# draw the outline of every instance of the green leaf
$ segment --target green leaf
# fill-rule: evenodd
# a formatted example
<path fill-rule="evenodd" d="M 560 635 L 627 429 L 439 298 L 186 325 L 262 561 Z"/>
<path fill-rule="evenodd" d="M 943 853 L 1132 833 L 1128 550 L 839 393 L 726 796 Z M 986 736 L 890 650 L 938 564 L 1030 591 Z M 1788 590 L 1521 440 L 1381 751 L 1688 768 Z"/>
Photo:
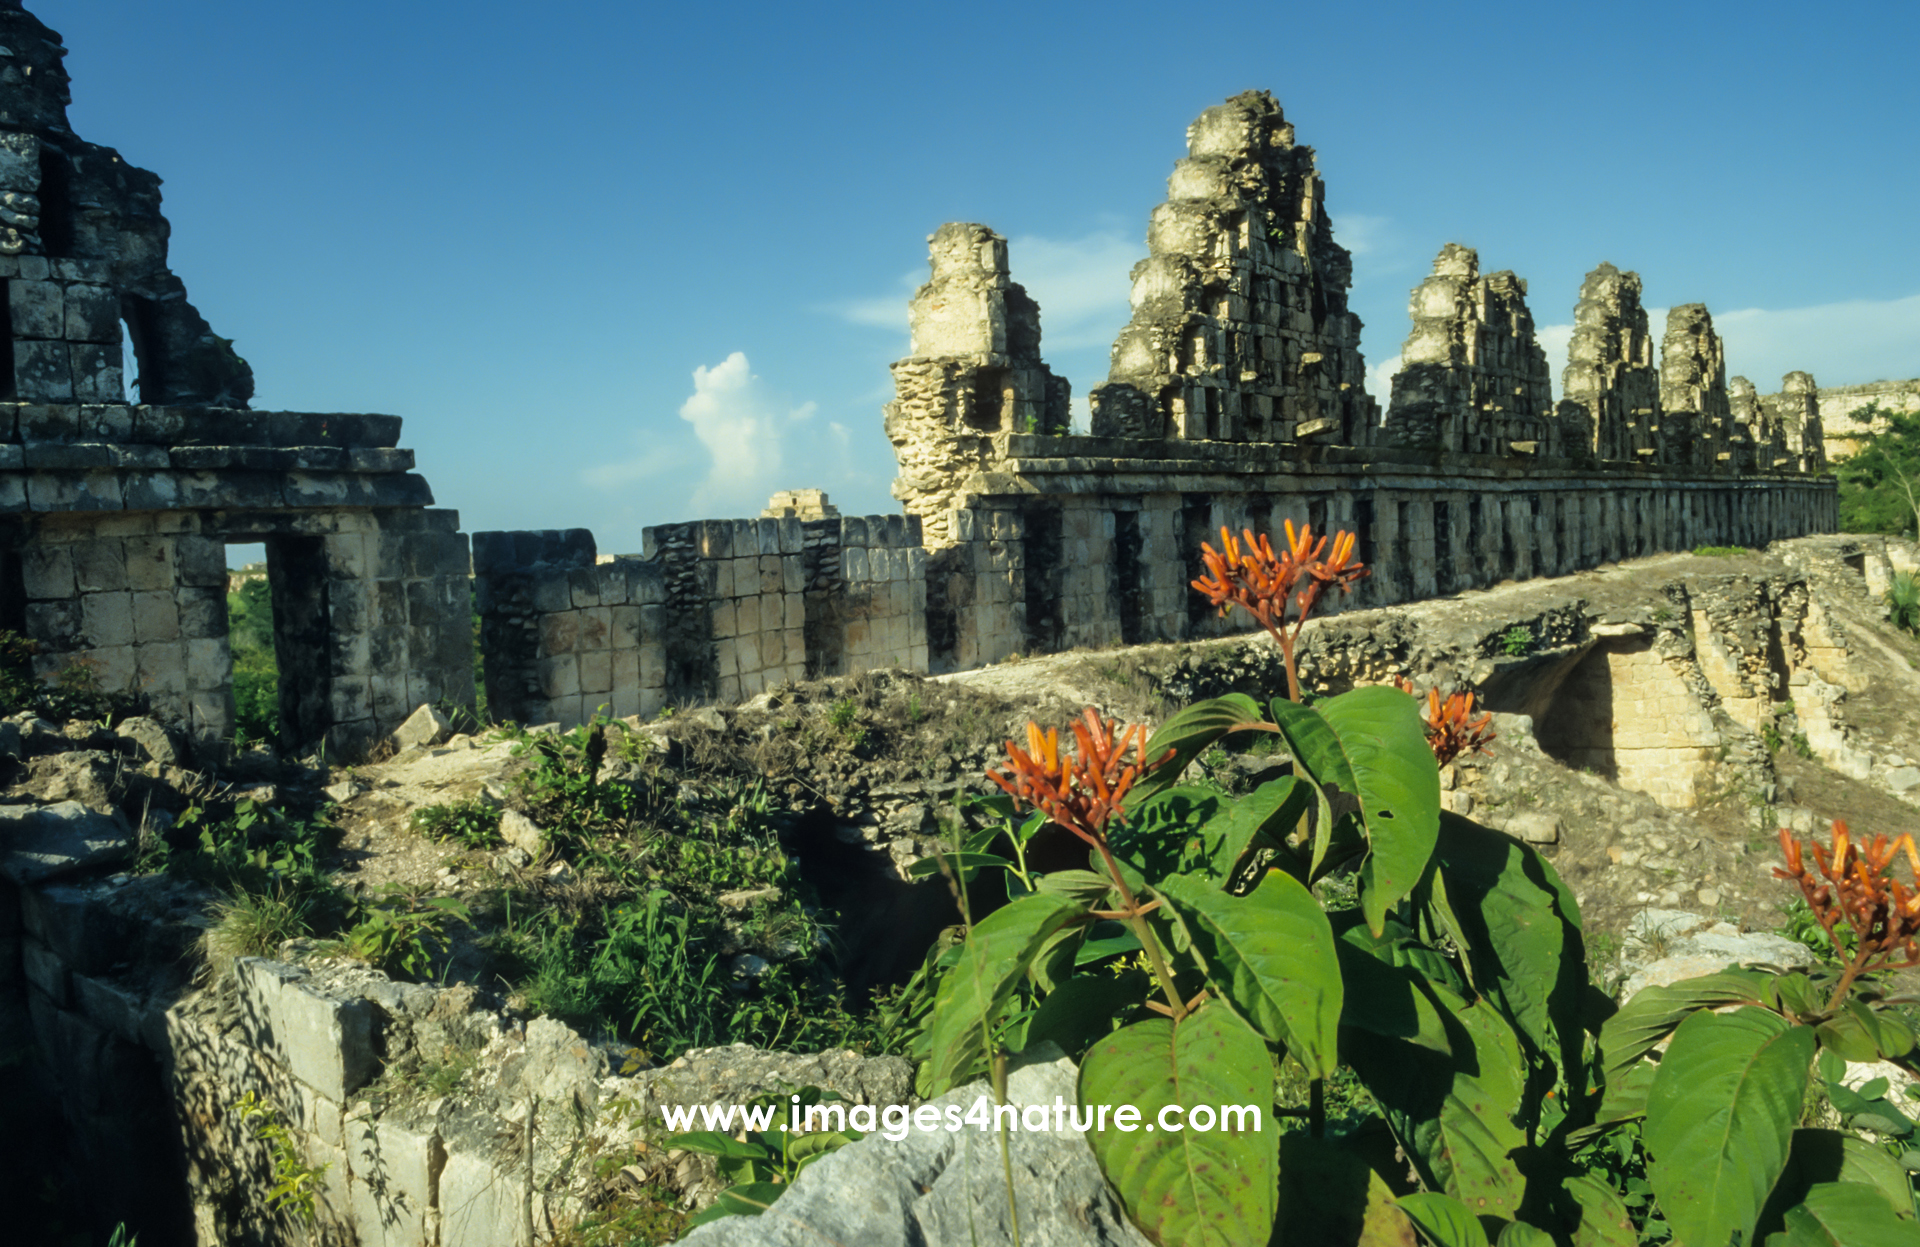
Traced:
<path fill-rule="evenodd" d="M 1353 1146 L 1353 1139 L 1317 1139 L 1298 1131 L 1282 1137 L 1280 1152 L 1280 1189 L 1272 1244 L 1308 1244 L 1314 1247 L 1418 1247 L 1415 1226 L 1404 1210 L 1397 1206 L 1392 1189 Z"/>
<path fill-rule="evenodd" d="M 1435 905 L 1443 907 L 1459 938 L 1476 989 L 1492 997 L 1538 1054 L 1554 1054 L 1563 1069 L 1578 1069 L 1587 974 L 1577 906 L 1546 861 L 1531 847 L 1451 813 L 1442 813 L 1435 854 L 1436 874 Z M 1556 1033 L 1562 1050 L 1554 1052 Z"/>
<path fill-rule="evenodd" d="M 1312 802 L 1312 789 L 1290 774 L 1263 784 L 1253 792 L 1232 802 L 1223 816 L 1212 819 L 1204 829 L 1206 848 L 1214 877 L 1221 880 L 1231 880 L 1251 848 L 1263 839 L 1278 847 L 1284 844 L 1289 833 L 1297 826 Z"/>
<path fill-rule="evenodd" d="M 1083 966 L 1119 954 L 1137 952 L 1143 949 L 1138 937 L 1131 930 L 1123 930 L 1119 934 L 1097 938 L 1089 938 L 1082 944 L 1076 957 L 1076 965 Z"/>
<path fill-rule="evenodd" d="M 1422 1232 L 1438 1247 L 1489 1247 L 1486 1233 L 1479 1220 L 1466 1206 L 1452 1196 L 1436 1192 L 1419 1192 L 1401 1197 L 1397 1203 L 1414 1221 Z"/>
<path fill-rule="evenodd" d="M 1125 1132 L 1115 1123 L 1086 1135 L 1102 1170 L 1117 1191 L 1130 1217 L 1155 1242 L 1194 1247 L 1229 1247 L 1266 1242 L 1274 1221 L 1277 1184 L 1278 1124 L 1270 1111 L 1274 1092 L 1273 1064 L 1262 1039 L 1228 1008 L 1208 1004 L 1178 1023 L 1157 1018 L 1127 1026 L 1094 1044 L 1083 1061 L 1079 1079 L 1079 1102 L 1136 1106 L 1142 1116 L 1138 1128 Z M 1255 1130 L 1149 1130 L 1164 1105 L 1208 1105 L 1223 1113 L 1230 1106 L 1254 1106 L 1259 1124 Z"/>
<path fill-rule="evenodd" d="M 1566 1181 L 1566 1190 L 1580 1209 L 1580 1220 L 1572 1235 L 1573 1247 L 1637 1247 L 1640 1237 L 1633 1225 L 1630 1210 L 1618 1193 L 1608 1184 L 1592 1176 L 1582 1175 Z"/>
<path fill-rule="evenodd" d="M 1877 1191 L 1893 1213 L 1910 1220 L 1917 1215 L 1907 1173 L 1903 1165 L 1876 1145 L 1842 1131 L 1804 1128 L 1793 1131 L 1788 1164 L 1771 1192 L 1757 1225 L 1756 1237 L 1782 1229 L 1784 1211 L 1804 1201 L 1809 1191 L 1819 1184 L 1842 1182 Z"/>
<path fill-rule="evenodd" d="M 971 883 L 980 869 L 1003 868 L 1013 865 L 1009 860 L 996 854 L 973 852 L 960 852 L 933 855 L 919 859 L 910 864 L 907 871 L 908 877 L 914 879 L 940 876 L 951 872 L 965 883 Z"/>
<path fill-rule="evenodd" d="M 1087 870 L 1062 870 L 1045 874 L 1039 879 L 1037 890 L 1066 897 L 1090 908 L 1099 907 L 1113 886 L 1106 877 Z"/>
<path fill-rule="evenodd" d="M 1383 958 L 1347 936 L 1336 943 L 1344 989 L 1341 1025 L 1388 1039 L 1407 1039 L 1446 1058 L 1454 1051 L 1441 1014 L 1419 974 Z"/>
<path fill-rule="evenodd" d="M 1354 689 L 1311 708 L 1276 699 L 1270 707 L 1298 766 L 1318 789 L 1333 787 L 1356 798 L 1370 850 L 1362 869 L 1362 910 L 1370 929 L 1379 934 L 1387 910 L 1411 892 L 1425 872 L 1439 832 L 1439 772 L 1425 740 L 1424 728 L 1414 699 L 1388 686 Z M 1316 868 L 1332 829 L 1323 812 L 1314 850 Z"/>
<path fill-rule="evenodd" d="M 1490 1003 L 1483 1001 L 1470 1006 L 1438 983 L 1426 982 L 1420 988 L 1435 995 L 1452 1056 L 1410 1042 L 1350 1030 L 1346 1035 L 1346 1056 L 1376 1101 L 1426 1186 L 1452 1194 L 1480 1214 L 1510 1217 L 1517 1211 L 1525 1186 L 1516 1158 L 1528 1147 L 1527 1135 L 1511 1116 L 1522 1102 L 1527 1077 L 1516 1034 Z M 1350 982 L 1350 998 L 1361 990 L 1361 983 Z"/>
<path fill-rule="evenodd" d="M 1603 1025 L 1599 1040 L 1605 1056 L 1605 1071 L 1608 1084 L 1636 1064 L 1693 1012 L 1731 1004 L 1759 1002 L 1769 976 L 1760 971 L 1731 969 L 1719 973 L 1642 989 Z"/>
<path fill-rule="evenodd" d="M 1643 1138 L 1652 1157 L 1648 1177 L 1677 1240 L 1690 1244 L 1723 1244 L 1736 1234 L 1749 1241 L 1765 1200 L 1786 1165 L 1793 1126 L 1798 1117 L 1815 1049 L 1814 1032 L 1754 1006 L 1726 1014 L 1695 1012 L 1682 1021 L 1657 1069 L 1649 1096 Z"/>
<path fill-rule="evenodd" d="M 1257 702 L 1243 694 L 1232 694 L 1224 697 L 1193 703 L 1167 720 L 1150 738 L 1146 747 L 1146 756 L 1151 760 L 1173 749 L 1173 759 L 1139 779 L 1129 794 L 1125 805 L 1130 809 L 1177 782 L 1189 764 L 1215 742 L 1234 731 L 1264 724 Z"/>
<path fill-rule="evenodd" d="M 1176 875 L 1164 881 L 1160 889 L 1186 921 L 1214 989 L 1229 999 L 1266 1039 L 1284 1045 L 1316 1079 L 1331 1076 L 1338 1063 L 1338 1027 L 1343 1001 L 1342 979 L 1331 926 L 1319 904 L 1302 884 L 1284 872 L 1270 869 L 1259 885 L 1245 897 L 1232 897 L 1193 875 Z"/>
<path fill-rule="evenodd" d="M 985 1063 L 985 1034 L 996 1023 L 1020 978 L 1056 932 L 1085 916 L 1086 909 L 1064 898 L 1036 892 L 1008 904 L 974 926 L 953 967 L 941 980 L 929 1026 L 932 1094 L 942 1094 Z"/>
<path fill-rule="evenodd" d="M 766 1158 L 767 1148 L 757 1143 L 743 1142 L 719 1131 L 696 1131 L 673 1135 L 662 1143 L 664 1147 L 681 1149 L 728 1159 L 757 1160 Z"/>
<path fill-rule="evenodd" d="M 1876 1189 L 1849 1182 L 1819 1183 L 1808 1190 L 1805 1200 L 1785 1213 L 1785 1247 L 1912 1247 L 1916 1233 L 1914 1225 L 1894 1214 Z"/>
<path fill-rule="evenodd" d="M 1864 1001 L 1854 998 L 1846 1001 L 1837 1015 L 1816 1029 L 1822 1047 L 1851 1062 L 1872 1062 L 1903 1057 L 1913 1048 L 1913 1033 L 1899 1016 L 1889 1011 L 1877 1011 Z"/>
<path fill-rule="evenodd" d="M 1045 998 L 1037 1010 L 1026 1034 L 1029 1046 L 1051 1040 L 1069 1056 L 1078 1059 L 1089 1045 L 1112 1030 L 1113 1020 L 1136 1010 L 1151 991 L 1151 982 L 1145 971 L 1131 970 L 1117 977 L 1106 973 L 1075 976 Z"/>
<path fill-rule="evenodd" d="M 1524 1222 L 1514 1221 L 1503 1227 L 1496 1241 L 1495 1247 L 1555 1247 L 1553 1236 L 1537 1227 Z"/>

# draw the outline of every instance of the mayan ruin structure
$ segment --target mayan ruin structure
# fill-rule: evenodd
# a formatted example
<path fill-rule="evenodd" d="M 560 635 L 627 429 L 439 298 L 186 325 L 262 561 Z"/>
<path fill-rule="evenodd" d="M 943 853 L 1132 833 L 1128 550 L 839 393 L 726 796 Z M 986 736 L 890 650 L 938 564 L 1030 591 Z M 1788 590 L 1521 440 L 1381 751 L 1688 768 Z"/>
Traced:
<path fill-rule="evenodd" d="M 421 702 L 472 700 L 467 545 L 454 511 L 436 510 L 393 416 L 250 411 L 252 370 L 188 303 L 183 281 L 167 267 L 168 225 L 160 210 L 159 177 L 74 134 L 67 124 L 68 81 L 57 36 L 16 3 L 0 4 L 0 43 L 14 51 L 0 72 L 0 273 L 10 346 L 0 358 L 0 627 L 38 640 L 43 674 L 78 665 L 107 693 L 144 693 L 155 712 L 208 743 L 232 736 L 234 725 L 226 610 L 227 543 L 265 543 L 282 679 L 282 720 L 298 742 L 352 755 L 394 727 Z M 128 403 L 122 369 L 136 366 L 140 402 Z M 133 344 L 134 361 L 122 360 L 123 336 Z"/>
<path fill-rule="evenodd" d="M 1016 281 L 1006 240 L 983 223 L 947 223 L 929 237 L 931 276 L 910 300 L 911 354 L 893 366 L 896 396 L 884 412 L 904 515 L 842 516 L 817 489 L 781 492 L 759 518 L 693 521 L 648 529 L 642 553 L 603 557 L 589 530 L 475 534 L 471 558 L 455 512 L 436 509 L 391 416 L 253 412 L 251 370 L 196 312 L 168 266 L 157 178 L 71 133 L 58 39 L 15 4 L 0 6 L 0 33 L 31 51 L 8 62 L 0 148 L 0 263 L 11 342 L 0 423 L 0 625 L 39 641 L 44 674 L 80 665 L 106 691 L 136 692 L 203 742 L 230 736 L 234 720 L 225 610 L 226 543 L 265 543 L 285 720 L 295 741 L 352 755 L 424 703 L 472 703 L 469 568 L 492 712 L 533 722 L 579 723 L 597 711 L 650 715 L 673 703 L 743 700 L 786 681 L 886 667 L 938 673 L 1059 649 L 1216 635 L 1227 627 L 1188 586 L 1199 545 L 1226 527 L 1276 533 L 1287 519 L 1356 532 L 1371 575 L 1357 601 L 1375 606 L 1700 544 L 1753 543 L 1832 528 L 1836 511 L 1812 379 L 1795 372 L 1773 397 L 1724 376 L 1724 354 L 1704 306 L 1675 308 L 1657 358 L 1637 275 L 1601 263 L 1582 284 L 1561 401 L 1554 402 L 1524 278 L 1481 271 L 1476 251 L 1448 243 L 1410 300 L 1412 324 L 1388 411 L 1367 392 L 1359 320 L 1347 307 L 1352 258 L 1334 239 L 1321 175 L 1271 95 L 1249 91 L 1201 114 L 1152 219 L 1108 379 L 1089 390 L 1090 430 L 1071 429 L 1069 383 L 1043 360 L 1040 307 Z M 137 366 L 139 402 L 126 402 L 121 369 Z"/>

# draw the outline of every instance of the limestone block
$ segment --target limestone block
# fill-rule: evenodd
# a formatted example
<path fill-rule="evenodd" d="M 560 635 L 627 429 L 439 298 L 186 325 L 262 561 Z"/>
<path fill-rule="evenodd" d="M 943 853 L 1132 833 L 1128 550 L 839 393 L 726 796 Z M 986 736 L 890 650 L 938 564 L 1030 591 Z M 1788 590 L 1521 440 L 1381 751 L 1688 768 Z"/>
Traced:
<path fill-rule="evenodd" d="M 622 605 L 610 608 L 608 646 L 617 652 L 630 650 L 641 644 L 641 607 L 632 605 Z"/>
<path fill-rule="evenodd" d="M 368 1001 L 328 994 L 310 982 L 304 970 L 259 958 L 243 958 L 235 963 L 241 1029 L 248 1043 L 280 1062 L 294 1077 L 333 1101 L 344 1102 L 349 1094 L 371 1080 L 376 1071 L 373 1031 L 375 1010 Z"/>
<path fill-rule="evenodd" d="M 371 718 L 371 690 L 367 676 L 336 674 L 329 684 L 329 710 L 334 723 L 344 723 Z"/>
<path fill-rule="evenodd" d="M 136 640 L 132 593 L 126 592 L 86 593 L 80 600 L 80 634 L 87 644 L 94 647 L 121 646 L 132 644 Z"/>
<path fill-rule="evenodd" d="M 580 695 L 581 690 L 578 660 L 574 654 L 561 654 L 540 658 L 535 665 L 537 686 L 541 694 L 549 699 Z"/>
<path fill-rule="evenodd" d="M 550 614 L 570 611 L 574 606 L 569 578 L 550 569 L 546 569 L 536 574 L 531 586 L 530 604 L 533 611 Z"/>
<path fill-rule="evenodd" d="M 73 396 L 77 402 L 103 404 L 119 402 L 126 397 L 120 346 L 117 342 L 113 344 L 73 343 L 68 348 Z M 163 462 L 144 466 L 167 466 Z"/>
<path fill-rule="evenodd" d="M 28 543 L 22 552 L 22 567 L 25 592 L 29 599 L 69 599 L 76 593 L 76 579 L 71 546 L 35 542 Z"/>
<path fill-rule="evenodd" d="M 580 692 L 584 701 L 605 700 L 613 686 L 612 654 L 604 649 L 579 654 L 578 659 Z"/>
<path fill-rule="evenodd" d="M 524 1201 L 527 1195 L 523 1169 L 518 1173 L 497 1169 L 484 1157 L 464 1151 L 449 1152 L 439 1178 L 439 1204 L 441 1215 L 441 1242 L 466 1247 L 533 1247 L 525 1232 Z M 545 1202 L 537 1192 L 534 1196 L 537 1224 Z"/>
<path fill-rule="evenodd" d="M 735 635 L 746 636 L 757 634 L 762 627 L 759 597 L 742 597 L 733 604 Z"/>
<path fill-rule="evenodd" d="M 134 639 L 139 643 L 175 641 L 180 638 L 178 605 L 171 591 L 155 590 L 131 593 Z M 118 596 L 114 595 L 90 595 L 90 597 Z"/>
<path fill-rule="evenodd" d="M 49 281 L 14 280 L 7 283 L 7 290 L 12 330 L 15 338 L 60 339 L 65 337 L 64 295 L 60 284 Z"/>
<path fill-rule="evenodd" d="M 71 999 L 71 974 L 64 962 L 51 950 L 39 941 L 30 937 L 18 942 L 20 969 L 28 983 L 39 990 L 56 1008 L 67 1008 Z"/>
<path fill-rule="evenodd" d="M 210 638 L 191 638 L 185 641 L 185 671 L 186 689 L 197 692 L 219 690 L 231 681 L 232 661 L 227 636 Z"/>
<path fill-rule="evenodd" d="M 578 647 L 580 624 L 580 612 L 567 610 L 544 615 L 538 622 L 538 639 L 539 653 L 544 656 L 559 656 L 573 653 Z"/>
<path fill-rule="evenodd" d="M 139 688 L 150 694 L 165 695 L 177 695 L 188 691 L 186 642 L 176 640 L 140 645 L 134 650 Z"/>
<path fill-rule="evenodd" d="M 712 607 L 711 623 L 712 635 L 717 639 L 727 639 L 736 635 L 738 630 L 736 621 L 737 617 L 736 603 L 730 600 L 722 600 Z"/>
<path fill-rule="evenodd" d="M 757 579 L 748 591 L 757 594 L 779 593 L 783 591 L 785 583 L 783 560 L 778 554 L 761 556 L 758 561 L 759 573 Z"/>
<path fill-rule="evenodd" d="M 61 332 L 45 336 L 63 337 L 72 342 L 111 344 L 117 350 L 121 341 L 118 299 L 110 286 L 74 284 L 64 290 L 64 321 Z"/>
<path fill-rule="evenodd" d="M 429 1240 L 430 1212 L 435 1209 L 437 1179 L 446 1154 L 437 1133 L 420 1134 L 390 1121 L 359 1117 L 348 1124 L 347 1166 L 352 1174 L 350 1203 L 362 1247 L 413 1247 Z"/>
<path fill-rule="evenodd" d="M 594 606 L 578 611 L 579 625 L 575 649 L 582 651 L 603 651 L 610 648 L 612 609 L 605 606 Z"/>

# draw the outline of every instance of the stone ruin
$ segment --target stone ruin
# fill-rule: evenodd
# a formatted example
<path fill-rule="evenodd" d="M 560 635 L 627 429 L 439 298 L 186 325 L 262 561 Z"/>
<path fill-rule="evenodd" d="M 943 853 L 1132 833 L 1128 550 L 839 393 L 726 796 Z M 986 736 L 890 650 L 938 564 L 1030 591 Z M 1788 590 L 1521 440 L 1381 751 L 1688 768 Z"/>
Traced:
<path fill-rule="evenodd" d="M 58 38 L 13 2 L 1 0 L 0 263 L 11 342 L 0 421 L 0 625 L 40 641 L 42 674 L 79 665 L 106 691 L 137 693 L 204 743 L 232 735 L 224 544 L 266 544 L 284 721 L 294 741 L 356 755 L 424 702 L 472 703 L 469 567 L 492 712 L 535 722 L 654 713 L 677 702 L 745 700 L 784 682 L 889 667 L 936 673 L 1067 648 L 1217 635 L 1229 628 L 1189 586 L 1199 546 L 1225 526 L 1273 533 L 1288 519 L 1359 533 L 1359 557 L 1374 569 L 1357 601 L 1374 606 L 1699 544 L 1750 544 L 1833 527 L 1836 512 L 1811 379 L 1794 373 L 1779 397 L 1725 382 L 1721 348 L 1704 307 L 1675 308 L 1657 363 L 1636 276 L 1602 264 L 1583 285 L 1562 401 L 1554 405 L 1522 278 L 1480 272 L 1476 252 L 1450 243 L 1412 298 L 1413 325 L 1386 419 L 1366 389 L 1359 320 L 1347 307 L 1352 258 L 1334 239 L 1314 158 L 1268 93 L 1246 92 L 1201 115 L 1152 220 L 1108 380 L 1089 391 L 1090 431 L 1071 430 L 1069 384 L 1043 361 L 1038 305 L 1012 278 L 1006 240 L 982 224 L 948 223 L 930 237 L 931 277 L 910 302 L 912 354 L 893 366 L 896 396 L 885 412 L 905 515 L 845 517 L 816 489 L 781 492 L 758 519 L 700 521 L 649 528 L 640 555 L 602 556 L 588 530 L 475 534 L 471 558 L 455 512 L 436 509 L 391 416 L 252 412 L 252 372 L 194 310 L 168 267 L 157 178 L 72 135 Z M 121 337 L 133 344 L 141 402 L 125 401 Z"/>
<path fill-rule="evenodd" d="M 74 134 L 67 123 L 68 84 L 59 37 L 12 0 L 0 0 L 0 299 L 8 341 L 0 347 L 0 626 L 40 642 L 39 673 L 79 666 L 106 692 L 145 694 L 155 712 L 210 744 L 232 736 L 234 720 L 226 613 L 227 543 L 265 543 L 272 591 L 283 722 L 296 742 L 355 755 L 425 701 L 472 702 L 467 542 L 454 511 L 436 510 L 393 416 L 250 411 L 252 370 L 188 302 L 183 281 L 167 267 L 168 224 L 160 211 L 159 177 Z M 139 402 L 127 400 L 122 340 L 132 342 Z"/>
<path fill-rule="evenodd" d="M 1657 359 L 1637 275 L 1602 263 L 1582 285 L 1561 401 L 1555 404 L 1522 278 L 1480 272 L 1475 251 L 1449 243 L 1411 300 L 1413 323 L 1385 421 L 1366 389 L 1358 318 L 1346 308 L 1351 258 L 1334 240 L 1315 163 L 1269 94 L 1251 91 L 1203 113 L 1148 227 L 1149 256 L 1133 269 L 1132 317 L 1114 345 L 1110 378 L 1090 391 L 1090 433 L 1070 430 L 1068 384 L 1043 362 L 1038 306 L 1012 278 L 1005 239 L 980 223 L 947 223 L 929 238 L 931 278 L 910 301 L 911 355 L 897 363 L 884 425 L 901 467 L 894 488 L 907 517 L 810 518 L 784 494 L 759 518 L 649 529 L 646 555 L 596 563 L 588 534 L 479 534 L 475 546 L 490 704 L 533 718 L 575 723 L 598 708 L 647 714 L 677 699 L 744 700 L 786 680 L 891 666 L 938 673 L 992 663 L 1014 654 L 1216 635 L 1229 628 L 1189 586 L 1200 545 L 1226 527 L 1276 533 L 1287 519 L 1359 533 L 1359 557 L 1374 569 L 1356 600 L 1375 606 L 1697 545 L 1755 544 L 1834 527 L 1837 515 L 1810 378 L 1792 373 L 1782 395 L 1764 400 L 1725 378 L 1723 349 L 1703 305 L 1674 308 Z"/>

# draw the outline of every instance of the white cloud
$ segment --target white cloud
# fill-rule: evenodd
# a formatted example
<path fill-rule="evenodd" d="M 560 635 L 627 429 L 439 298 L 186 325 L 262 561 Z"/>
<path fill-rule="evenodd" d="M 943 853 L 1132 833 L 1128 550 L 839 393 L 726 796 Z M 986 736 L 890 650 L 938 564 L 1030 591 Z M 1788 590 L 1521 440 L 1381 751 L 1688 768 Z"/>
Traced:
<path fill-rule="evenodd" d="M 1370 394 L 1379 404 L 1383 417 L 1390 403 L 1392 377 L 1400 370 L 1402 356 L 1397 353 L 1391 357 L 1373 365 L 1367 369 L 1367 387 Z"/>
<path fill-rule="evenodd" d="M 1334 239 L 1357 257 L 1379 251 L 1388 240 L 1387 236 L 1391 221 L 1388 216 L 1361 214 L 1330 214 Z"/>
<path fill-rule="evenodd" d="M 1040 306 L 1043 353 L 1093 346 L 1109 348 L 1130 317 L 1131 268 L 1145 255 L 1144 243 L 1115 229 L 1104 229 L 1075 238 L 1055 239 L 1030 234 L 1009 239 L 1009 258 L 1013 281 L 1023 285 Z"/>
<path fill-rule="evenodd" d="M 1860 300 L 1779 310 L 1753 308 L 1713 313 L 1715 327 L 1725 343 L 1729 375 L 1746 375 L 1762 393 L 1778 390 L 1780 378 L 1788 371 L 1808 371 L 1824 387 L 1920 377 L 1920 294 L 1892 300 Z"/>
<path fill-rule="evenodd" d="M 811 402 L 787 410 L 752 371 L 744 352 L 735 351 L 718 365 L 694 369 L 694 392 L 682 405 L 678 415 L 690 424 L 712 459 L 707 476 L 691 491 L 691 513 L 697 515 L 757 514 L 772 491 L 784 487 L 779 480 L 785 463 L 784 441 L 787 431 L 811 419 L 817 407 Z"/>
<path fill-rule="evenodd" d="M 628 458 L 589 467 L 581 472 L 581 481 L 594 488 L 612 492 L 650 481 L 661 494 L 677 495 L 685 501 L 672 507 L 674 516 L 726 517 L 758 514 L 774 490 L 812 485 L 815 480 L 788 480 L 786 472 L 844 474 L 852 450 L 849 430 L 838 422 L 827 422 L 824 435 L 801 447 L 802 465 L 789 464 L 787 434 L 808 427 L 817 405 L 810 402 L 792 408 L 753 373 L 746 355 L 736 350 L 715 366 L 695 368 L 693 392 L 678 410 L 699 445 L 674 434 L 643 430 L 635 439 L 640 452 Z"/>

